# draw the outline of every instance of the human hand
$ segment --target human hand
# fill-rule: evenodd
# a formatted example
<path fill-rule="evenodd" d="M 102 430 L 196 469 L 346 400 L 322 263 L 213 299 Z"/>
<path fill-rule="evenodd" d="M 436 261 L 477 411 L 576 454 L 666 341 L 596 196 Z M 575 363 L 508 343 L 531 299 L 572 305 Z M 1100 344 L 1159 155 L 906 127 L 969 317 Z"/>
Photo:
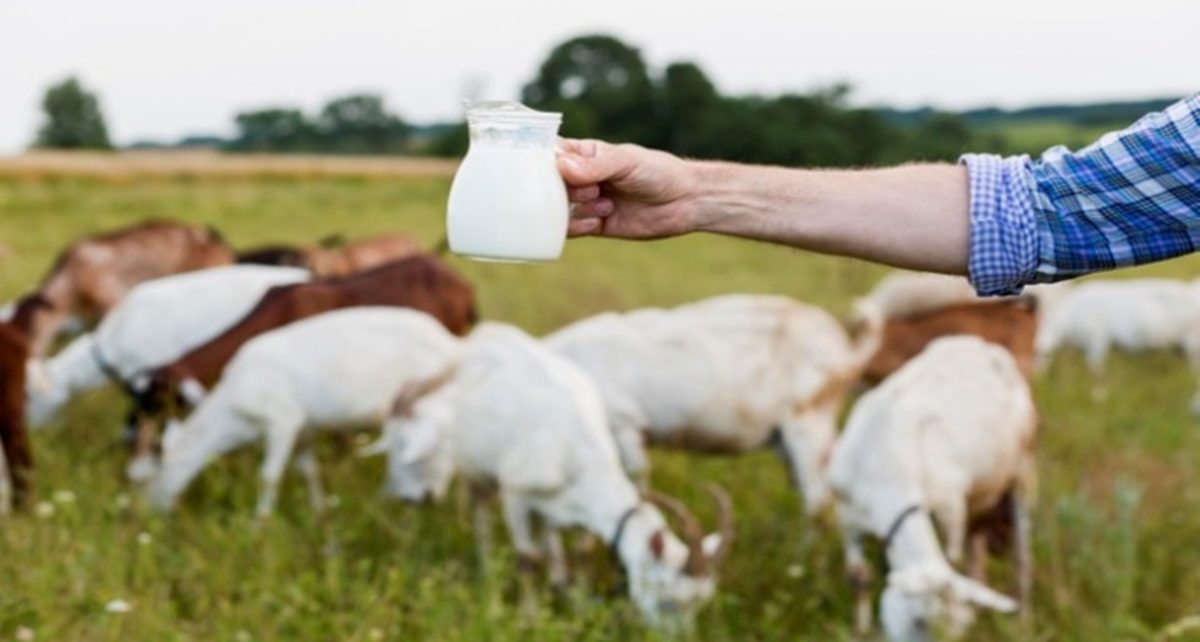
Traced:
<path fill-rule="evenodd" d="M 562 139 L 556 164 L 567 186 L 572 213 L 568 231 L 571 236 L 592 235 L 632 239 L 656 239 L 684 234 L 696 230 L 694 200 L 698 184 L 689 163 L 671 154 L 630 144 L 615 145 L 596 140 Z"/>

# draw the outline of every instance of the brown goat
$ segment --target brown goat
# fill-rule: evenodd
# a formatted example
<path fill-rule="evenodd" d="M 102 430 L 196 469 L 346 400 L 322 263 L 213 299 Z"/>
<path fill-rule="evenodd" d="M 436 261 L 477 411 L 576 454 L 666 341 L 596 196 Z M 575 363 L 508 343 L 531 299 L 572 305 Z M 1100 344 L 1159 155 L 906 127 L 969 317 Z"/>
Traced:
<path fill-rule="evenodd" d="M 877 384 L 918 354 L 933 340 L 945 336 L 965 334 L 974 335 L 1007 348 L 1013 355 L 1027 379 L 1032 376 L 1034 357 L 1034 343 L 1038 320 L 1035 300 L 1031 296 L 958 304 L 887 320 L 884 326 L 881 346 L 868 363 L 862 375 L 862 380 L 871 385 Z"/>
<path fill-rule="evenodd" d="M 334 247 L 316 246 L 305 250 L 308 267 L 315 276 L 322 277 L 345 276 L 370 269 L 383 264 L 413 255 L 425 249 L 412 237 L 402 234 L 387 234 L 348 242 Z"/>
<path fill-rule="evenodd" d="M 232 263 L 233 254 L 218 233 L 211 229 L 165 220 L 150 220 L 132 226 L 77 240 L 63 250 L 37 289 L 41 302 L 27 298 L 18 304 L 13 320 L 30 340 L 30 354 L 36 358 L 44 355 L 65 321 L 72 315 L 79 316 L 89 325 L 94 325 L 136 285 L 147 280 L 182 272 Z"/>
<path fill-rule="evenodd" d="M 393 306 L 414 308 L 429 313 L 456 335 L 465 335 L 477 319 L 473 289 L 467 281 L 437 257 L 427 254 L 420 254 L 351 276 L 271 288 L 244 318 L 206 343 L 195 348 L 178 359 L 151 372 L 146 389 L 139 394 L 129 428 L 135 431 L 138 454 L 146 454 L 154 441 L 158 422 L 170 408 L 190 406 L 182 388 L 186 382 L 195 382 L 206 388 L 214 384 L 227 364 L 243 344 L 259 335 L 290 323 L 328 311 L 357 306 Z"/>
<path fill-rule="evenodd" d="M 236 260 L 240 263 L 250 263 L 302 267 L 308 269 L 317 277 L 330 277 L 345 276 L 371 269 L 380 265 L 416 254 L 424 250 L 416 240 L 406 234 L 386 234 L 379 236 L 347 242 L 335 237 L 309 247 L 301 247 L 282 245 L 272 245 L 256 248 L 239 254 Z"/>
<path fill-rule="evenodd" d="M 29 346 L 27 337 L 11 324 L 0 322 L 0 440 L 7 469 L 8 483 L 12 495 L 0 500 L 0 511 L 6 510 L 9 499 L 17 506 L 23 506 L 28 498 L 33 460 L 25 424 L 25 369 Z"/>

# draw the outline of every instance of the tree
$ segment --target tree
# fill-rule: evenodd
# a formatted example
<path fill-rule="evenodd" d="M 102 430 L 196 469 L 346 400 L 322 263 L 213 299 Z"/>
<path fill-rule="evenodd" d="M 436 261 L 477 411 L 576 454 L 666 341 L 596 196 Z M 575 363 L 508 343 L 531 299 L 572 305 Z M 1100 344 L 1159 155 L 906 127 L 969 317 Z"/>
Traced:
<path fill-rule="evenodd" d="M 571 39 L 552 50 L 540 68 L 536 78 L 525 86 L 522 93 L 522 101 L 535 108 L 564 112 L 563 134 L 570 136 L 599 136 L 612 140 L 637 142 L 650 145 L 661 144 L 654 98 L 654 88 L 639 50 L 613 37 L 604 35 L 589 35 Z"/>
<path fill-rule="evenodd" d="M 679 154 L 698 155 L 703 151 L 697 140 L 706 122 L 720 106 L 722 99 L 714 85 L 696 64 L 688 62 L 677 62 L 668 66 L 664 72 L 659 98 L 660 102 L 660 125 L 664 145 Z"/>
<path fill-rule="evenodd" d="M 80 84 L 76 78 L 70 78 L 48 88 L 41 105 L 47 119 L 38 132 L 35 146 L 43 148 L 76 149 L 111 149 L 111 144 L 97 98 Z"/>
<path fill-rule="evenodd" d="M 228 148 L 239 151 L 264 151 L 283 152 L 316 151 L 316 129 L 300 110 L 281 108 L 272 108 L 240 113 L 234 118 L 238 132 Z"/>
<path fill-rule="evenodd" d="M 373 94 L 357 94 L 336 99 L 325 105 L 315 125 L 322 140 L 322 150 L 343 153 L 366 153 L 383 154 L 403 151 L 408 137 L 408 126 L 398 117 L 388 113 L 381 97 Z"/>

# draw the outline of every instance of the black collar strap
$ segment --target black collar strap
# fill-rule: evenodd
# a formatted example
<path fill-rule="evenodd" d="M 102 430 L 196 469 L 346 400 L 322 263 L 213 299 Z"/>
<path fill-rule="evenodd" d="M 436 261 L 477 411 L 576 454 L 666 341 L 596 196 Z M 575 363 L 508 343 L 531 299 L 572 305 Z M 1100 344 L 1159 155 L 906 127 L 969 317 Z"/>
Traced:
<path fill-rule="evenodd" d="M 895 538 L 899 533 L 908 518 L 924 510 L 922 506 L 918 504 L 912 504 L 899 513 L 890 526 L 883 540 L 882 550 L 885 554 L 890 548 Z"/>
<path fill-rule="evenodd" d="M 137 396 L 131 385 L 126 382 L 115 368 L 104 356 L 97 341 L 93 338 L 91 345 L 91 354 L 98 367 L 107 379 L 112 383 L 120 387 L 126 392 L 135 396 Z"/>
<path fill-rule="evenodd" d="M 623 566 L 619 552 L 619 546 L 629 521 L 634 516 L 641 506 L 640 502 L 623 512 L 619 519 L 612 539 L 609 545 L 610 554 L 616 560 L 619 565 Z"/>

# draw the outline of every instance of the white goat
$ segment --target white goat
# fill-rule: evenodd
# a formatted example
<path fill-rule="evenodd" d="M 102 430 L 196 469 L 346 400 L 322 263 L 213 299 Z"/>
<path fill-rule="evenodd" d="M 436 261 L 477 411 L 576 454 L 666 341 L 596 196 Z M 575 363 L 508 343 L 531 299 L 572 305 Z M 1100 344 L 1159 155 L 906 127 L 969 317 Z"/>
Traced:
<path fill-rule="evenodd" d="M 1069 288 L 1044 315 L 1035 345 L 1040 369 L 1044 369 L 1055 352 L 1063 346 L 1071 346 L 1081 350 L 1091 371 L 1097 376 L 1102 373 L 1109 350 L 1114 346 L 1129 352 L 1159 349 L 1188 349 L 1190 336 L 1200 321 L 1200 290 L 1195 283 L 1162 279 L 1090 281 Z"/>
<path fill-rule="evenodd" d="M 139 284 L 106 316 L 94 332 L 80 336 L 47 361 L 30 361 L 27 368 L 27 415 L 32 428 L 45 425 L 73 395 L 111 383 L 128 387 L 133 378 L 146 369 L 172 361 L 183 353 L 215 336 L 248 312 L 270 287 L 307 280 L 310 274 L 303 269 L 264 266 L 225 266 L 169 276 Z"/>
<path fill-rule="evenodd" d="M 961 560 L 971 518 L 991 511 L 1004 499 L 1012 510 L 1022 599 L 1029 597 L 1028 523 L 1023 504 L 1033 477 L 1032 450 L 1037 418 L 1030 390 L 1011 354 L 976 337 L 961 336 L 939 339 L 875 389 L 865 394 L 852 412 L 832 456 L 828 472 L 843 529 L 848 569 L 857 593 L 856 627 L 864 634 L 870 627 L 870 607 L 866 592 L 868 569 L 860 542 L 864 533 L 880 537 L 890 569 L 880 606 L 882 621 L 890 640 L 926 640 L 937 632 L 960 634 L 971 622 L 974 606 L 1012 613 L 1018 604 L 981 583 L 986 542 L 982 533 L 972 537 L 974 580 L 958 574 L 950 564 Z M 938 543 L 933 517 L 946 533 L 946 554 Z"/>
<path fill-rule="evenodd" d="M 643 501 L 621 466 L 599 393 L 586 373 L 523 332 L 510 326 L 483 324 L 469 336 L 462 360 L 448 382 L 432 393 L 428 384 L 418 384 L 401 395 L 385 432 L 389 458 L 388 492 L 413 501 L 444 495 L 453 472 L 459 471 L 474 487 L 497 487 L 511 538 L 525 569 L 547 554 L 552 562 L 562 557 L 556 529 L 580 526 L 605 541 L 626 570 L 631 598 L 650 622 L 666 627 L 685 626 L 693 613 L 715 593 L 714 568 L 728 546 L 732 529 L 727 496 L 715 490 L 721 514 L 721 532 L 703 536 L 694 517 L 676 501 L 657 495 L 651 504 Z M 684 526 L 687 543 L 674 536 L 655 503 L 677 516 Z M 535 539 L 531 520 L 537 514 L 546 528 L 542 544 Z"/>
<path fill-rule="evenodd" d="M 937 274 L 896 271 L 888 274 L 866 295 L 859 299 L 860 304 L 869 303 L 887 318 L 899 318 L 914 315 L 918 313 L 964 303 L 981 301 L 965 277 Z"/>
<path fill-rule="evenodd" d="M 731 294 L 668 310 L 647 309 L 621 314 L 603 314 L 577 322 L 546 337 L 547 344 L 586 370 L 599 384 L 624 465 L 631 474 L 643 474 L 648 466 L 642 437 L 653 443 L 699 451 L 736 453 L 764 447 L 776 440 L 811 513 L 819 511 L 828 501 L 822 470 L 836 434 L 836 419 L 844 398 L 864 365 L 878 347 L 882 321 L 876 314 L 856 346 L 851 343 L 842 327 L 826 311 L 779 296 Z"/>
<path fill-rule="evenodd" d="M 360 307 L 329 312 L 265 333 L 245 344 L 226 368 L 219 383 L 183 423 L 171 422 L 164 433 L 161 470 L 151 484 L 151 501 L 162 510 L 171 507 L 193 478 L 214 458 L 261 438 L 265 443 L 261 473 L 262 487 L 256 513 L 263 518 L 272 512 L 280 480 L 294 448 L 298 448 L 297 466 L 307 479 L 314 506 L 319 510 L 325 503 L 308 437 L 313 430 L 351 427 L 382 423 L 399 391 L 407 382 L 426 379 L 446 369 L 456 358 L 461 342 L 432 317 L 416 310 L 391 307 Z"/>

